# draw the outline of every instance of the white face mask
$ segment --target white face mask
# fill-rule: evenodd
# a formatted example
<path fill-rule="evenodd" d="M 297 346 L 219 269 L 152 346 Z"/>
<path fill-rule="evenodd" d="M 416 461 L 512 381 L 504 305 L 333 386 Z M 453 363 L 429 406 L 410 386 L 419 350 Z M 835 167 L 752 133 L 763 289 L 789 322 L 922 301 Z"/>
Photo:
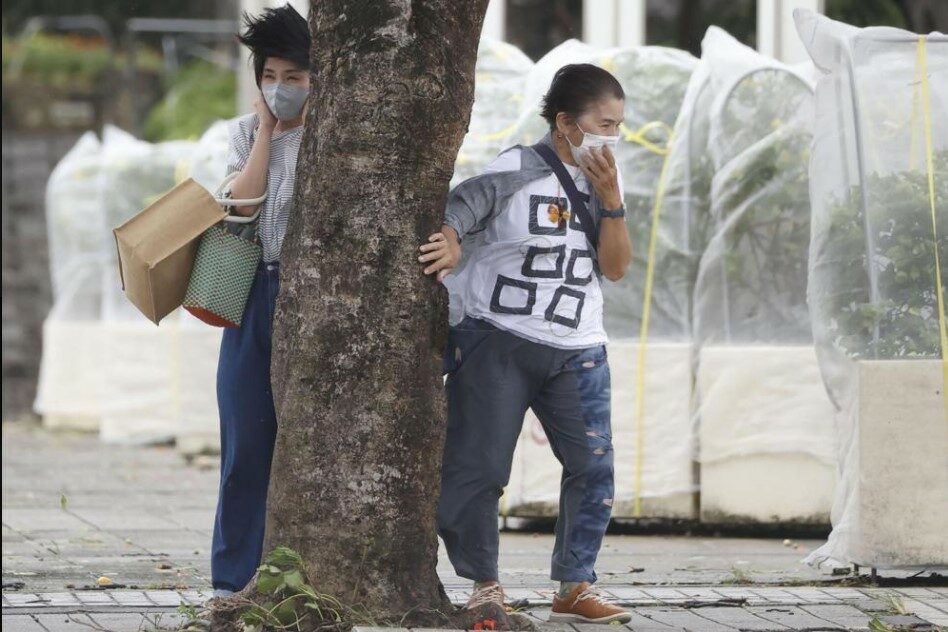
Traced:
<path fill-rule="evenodd" d="M 619 135 L 613 136 L 597 135 L 585 132 L 577 123 L 577 127 L 583 132 L 584 136 L 580 146 L 573 145 L 567 134 L 566 138 L 570 146 L 570 151 L 573 158 L 578 164 L 582 164 L 582 158 L 589 153 L 590 148 L 599 148 L 607 146 L 614 152 L 617 145 L 620 139 Z"/>
<path fill-rule="evenodd" d="M 307 88 L 280 83 L 269 83 L 262 86 L 264 98 L 270 110 L 276 118 L 282 121 L 291 120 L 300 116 L 309 93 Z"/>

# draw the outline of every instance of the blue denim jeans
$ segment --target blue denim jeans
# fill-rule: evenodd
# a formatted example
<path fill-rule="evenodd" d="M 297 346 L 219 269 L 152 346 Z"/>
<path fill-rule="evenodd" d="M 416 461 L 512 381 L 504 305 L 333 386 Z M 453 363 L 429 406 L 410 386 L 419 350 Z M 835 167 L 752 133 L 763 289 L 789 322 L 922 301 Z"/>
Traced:
<path fill-rule="evenodd" d="M 261 263 L 258 268 L 240 327 L 225 329 L 221 345 L 217 379 L 217 393 L 220 418 L 221 448 L 221 473 L 218 503 L 214 527 L 211 559 L 213 588 L 239 591 L 250 581 L 260 562 L 265 528 L 266 503 L 271 461 L 277 426 L 270 381 L 272 321 L 279 284 L 279 266 L 274 263 Z"/>
<path fill-rule="evenodd" d="M 448 427 L 442 470 L 442 486 L 438 512 L 439 531 L 457 575 L 477 581 L 497 580 L 499 535 L 497 527 L 498 501 L 510 477 L 513 455 L 527 408 L 532 408 L 542 424 L 553 451 L 563 467 L 551 576 L 555 581 L 596 581 L 595 564 L 611 514 L 614 490 L 614 460 L 610 421 L 610 377 L 605 346 L 567 351 L 531 341 L 497 328 L 485 321 L 468 317 L 451 329 L 444 359 L 448 405 Z"/>

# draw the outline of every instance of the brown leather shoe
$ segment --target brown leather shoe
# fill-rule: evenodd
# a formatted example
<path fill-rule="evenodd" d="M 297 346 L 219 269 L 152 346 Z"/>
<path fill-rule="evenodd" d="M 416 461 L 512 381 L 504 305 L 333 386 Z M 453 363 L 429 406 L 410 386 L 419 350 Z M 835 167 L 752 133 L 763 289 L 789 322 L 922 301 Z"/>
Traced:
<path fill-rule="evenodd" d="M 598 587 L 588 582 L 583 582 L 564 598 L 554 595 L 552 611 L 548 621 L 553 622 L 596 623 L 611 623 L 615 621 L 626 623 L 631 620 L 631 614 L 623 608 L 609 602 L 600 592 Z"/>

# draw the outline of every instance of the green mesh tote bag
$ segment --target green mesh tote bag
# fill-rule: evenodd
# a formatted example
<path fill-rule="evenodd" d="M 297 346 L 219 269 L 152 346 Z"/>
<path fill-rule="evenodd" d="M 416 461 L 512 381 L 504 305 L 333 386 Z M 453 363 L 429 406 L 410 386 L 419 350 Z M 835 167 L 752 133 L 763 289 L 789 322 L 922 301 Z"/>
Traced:
<path fill-rule="evenodd" d="M 257 220 L 260 208 L 251 216 L 229 215 L 206 231 L 201 238 L 183 305 L 195 317 L 208 324 L 220 327 L 239 327 L 252 286 L 262 251 L 257 234 Z M 214 197 L 218 203 L 226 207 L 259 205 L 266 199 L 266 192 L 260 198 L 237 200 L 229 197 L 229 186 L 238 173 L 234 173 L 225 178 Z"/>

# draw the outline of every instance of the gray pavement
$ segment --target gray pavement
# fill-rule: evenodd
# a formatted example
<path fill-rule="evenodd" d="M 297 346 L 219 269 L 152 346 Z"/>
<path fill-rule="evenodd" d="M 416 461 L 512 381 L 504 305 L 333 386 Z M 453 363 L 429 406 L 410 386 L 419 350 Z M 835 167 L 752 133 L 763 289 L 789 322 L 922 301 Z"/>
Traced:
<path fill-rule="evenodd" d="M 209 589 L 209 552 L 218 474 L 216 460 L 205 456 L 188 463 L 171 447 L 122 447 L 102 445 L 94 435 L 50 434 L 32 424 L 3 424 L 2 509 L 3 573 L 3 630 L 128 630 L 173 629 L 186 620 L 177 610 L 180 604 L 201 605 Z M 698 537 L 663 535 L 608 535 L 599 559 L 600 583 L 615 598 L 636 608 L 631 628 L 658 632 L 695 631 L 865 629 L 873 617 L 894 616 L 899 609 L 918 615 L 917 627 L 948 626 L 948 588 L 902 584 L 891 588 L 840 585 L 840 578 L 805 567 L 800 560 L 821 542 L 813 540 L 787 541 L 783 538 Z M 512 599 L 528 599 L 531 615 L 544 622 L 554 587 L 547 575 L 553 536 L 546 533 L 504 532 L 501 539 L 502 581 Z M 464 602 L 470 583 L 454 575 L 442 550 L 437 568 L 453 601 Z M 580 625 L 577 632 L 593 632 Z"/>

